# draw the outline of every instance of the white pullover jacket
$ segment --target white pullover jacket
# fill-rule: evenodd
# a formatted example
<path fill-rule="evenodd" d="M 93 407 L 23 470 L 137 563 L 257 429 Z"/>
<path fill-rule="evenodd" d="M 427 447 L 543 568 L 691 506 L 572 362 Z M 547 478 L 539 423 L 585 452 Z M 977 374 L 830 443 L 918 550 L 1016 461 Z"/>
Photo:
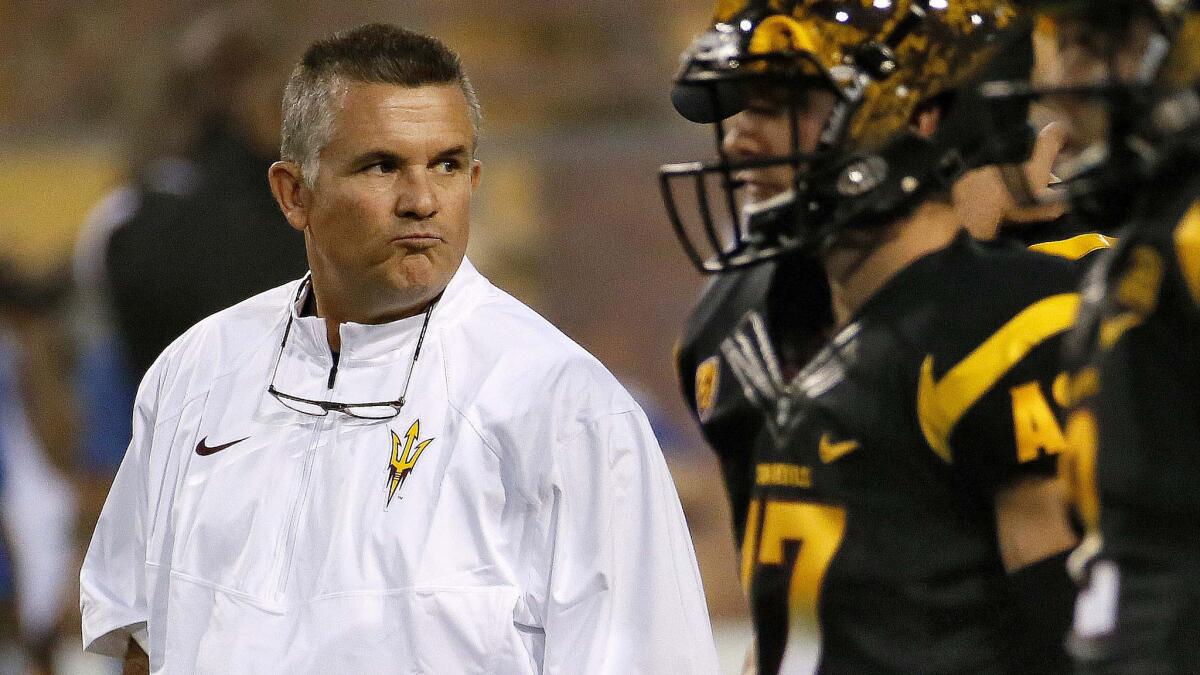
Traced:
<path fill-rule="evenodd" d="M 401 415 L 386 421 L 363 421 L 335 411 L 321 418 L 292 411 L 266 392 L 278 356 L 277 390 L 296 396 L 349 403 L 397 400 L 404 385 L 424 314 L 383 325 L 343 324 L 336 374 L 322 318 L 299 316 L 307 293 L 296 281 L 253 298 L 202 321 L 168 348 L 147 373 L 137 397 L 133 438 L 104 508 L 81 571 L 83 635 L 87 649 L 119 656 L 131 635 L 148 651 L 152 673 L 355 673 L 359 674 L 716 673 L 716 658 L 695 558 L 676 492 L 643 411 L 601 364 L 535 313 L 489 283 L 465 259 L 434 310 Z M 285 348 L 279 351 L 290 312 L 293 323 Z"/>

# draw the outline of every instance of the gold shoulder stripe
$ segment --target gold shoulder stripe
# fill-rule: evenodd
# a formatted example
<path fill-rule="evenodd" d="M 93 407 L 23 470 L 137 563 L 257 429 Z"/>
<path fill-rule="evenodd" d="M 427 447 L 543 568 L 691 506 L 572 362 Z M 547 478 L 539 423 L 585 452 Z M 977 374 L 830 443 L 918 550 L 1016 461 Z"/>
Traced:
<path fill-rule="evenodd" d="M 1088 233 L 1075 236 L 1064 240 L 1039 243 L 1029 246 L 1029 250 L 1064 258 L 1071 260 L 1078 260 L 1097 250 L 1111 248 L 1117 241 L 1113 238 L 1095 233 Z"/>
<path fill-rule="evenodd" d="M 1200 303 L 1200 201 L 1196 201 L 1185 215 L 1175 230 L 1175 243 L 1181 271 L 1194 301 Z"/>
<path fill-rule="evenodd" d="M 955 426 L 974 404 L 1033 349 L 1048 339 L 1068 329 L 1074 322 L 1080 302 L 1079 293 L 1065 293 L 1043 299 L 1031 305 L 1019 313 L 937 381 L 933 377 L 933 356 L 927 356 L 922 365 L 917 390 L 917 412 L 923 434 L 932 449 L 948 464 L 953 460 L 948 440 Z"/>

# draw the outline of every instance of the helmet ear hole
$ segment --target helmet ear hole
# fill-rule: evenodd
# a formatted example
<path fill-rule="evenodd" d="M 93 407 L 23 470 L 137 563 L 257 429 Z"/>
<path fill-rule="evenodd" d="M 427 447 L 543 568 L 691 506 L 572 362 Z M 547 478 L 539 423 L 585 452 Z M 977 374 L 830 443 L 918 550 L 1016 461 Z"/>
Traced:
<path fill-rule="evenodd" d="M 671 101 L 677 112 L 686 119 L 694 123 L 707 124 L 722 121 L 742 111 L 746 105 L 745 93 L 740 85 L 730 82 L 711 82 L 701 83 L 684 81 L 676 84 L 671 93 Z"/>

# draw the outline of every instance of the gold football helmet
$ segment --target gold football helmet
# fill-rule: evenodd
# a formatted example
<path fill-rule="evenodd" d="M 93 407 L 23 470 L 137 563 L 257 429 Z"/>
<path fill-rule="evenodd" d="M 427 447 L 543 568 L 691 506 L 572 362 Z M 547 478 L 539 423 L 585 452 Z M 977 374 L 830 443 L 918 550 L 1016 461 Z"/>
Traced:
<path fill-rule="evenodd" d="M 1028 27 L 1009 0 L 718 0 L 711 27 L 685 51 L 671 98 L 678 112 L 691 121 L 716 125 L 718 162 L 666 165 L 660 172 L 660 183 L 670 219 L 688 255 L 702 272 L 717 272 L 742 267 L 798 249 L 816 250 L 834 244 L 845 229 L 864 229 L 894 221 L 936 191 L 945 189 L 962 171 L 985 163 L 1020 162 L 1028 151 L 1027 105 L 1005 103 L 1012 112 L 1007 117 L 982 115 L 982 98 L 963 95 L 1001 52 L 1014 57 L 1013 77 L 1026 79 L 1033 60 L 1028 46 Z M 792 112 L 791 154 L 737 162 L 722 148 L 727 119 L 745 109 L 756 97 L 771 96 L 795 110 L 807 90 L 824 88 L 836 94 L 836 103 L 815 149 L 799 147 L 796 113 Z M 771 164 L 792 166 L 792 189 L 762 203 L 748 203 L 740 191 L 739 172 Z M 932 105 L 941 109 L 942 121 L 933 137 L 922 137 L 913 127 L 915 116 Z M 1001 129 L 984 125 L 982 118 L 1007 120 Z"/>

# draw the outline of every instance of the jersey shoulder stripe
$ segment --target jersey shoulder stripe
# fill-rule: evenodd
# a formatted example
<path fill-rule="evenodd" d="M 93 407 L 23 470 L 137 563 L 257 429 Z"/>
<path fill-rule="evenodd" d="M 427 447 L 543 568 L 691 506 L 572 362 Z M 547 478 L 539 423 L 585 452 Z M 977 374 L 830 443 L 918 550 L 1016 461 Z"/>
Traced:
<path fill-rule="evenodd" d="M 949 368 L 942 378 L 934 379 L 934 356 L 927 356 L 922 364 L 917 388 L 917 411 L 921 430 L 928 444 L 943 461 L 950 463 L 953 459 L 949 439 L 956 425 L 970 409 L 1018 363 L 1035 348 L 1049 339 L 1067 330 L 1074 323 L 1081 298 L 1078 293 L 1062 293 L 1039 300 L 1018 313 L 958 363 Z"/>
<path fill-rule="evenodd" d="M 1072 260 L 1079 260 L 1096 251 L 1111 248 L 1117 241 L 1113 238 L 1097 233 L 1085 233 L 1061 240 L 1037 243 L 1029 246 L 1029 250 Z"/>

